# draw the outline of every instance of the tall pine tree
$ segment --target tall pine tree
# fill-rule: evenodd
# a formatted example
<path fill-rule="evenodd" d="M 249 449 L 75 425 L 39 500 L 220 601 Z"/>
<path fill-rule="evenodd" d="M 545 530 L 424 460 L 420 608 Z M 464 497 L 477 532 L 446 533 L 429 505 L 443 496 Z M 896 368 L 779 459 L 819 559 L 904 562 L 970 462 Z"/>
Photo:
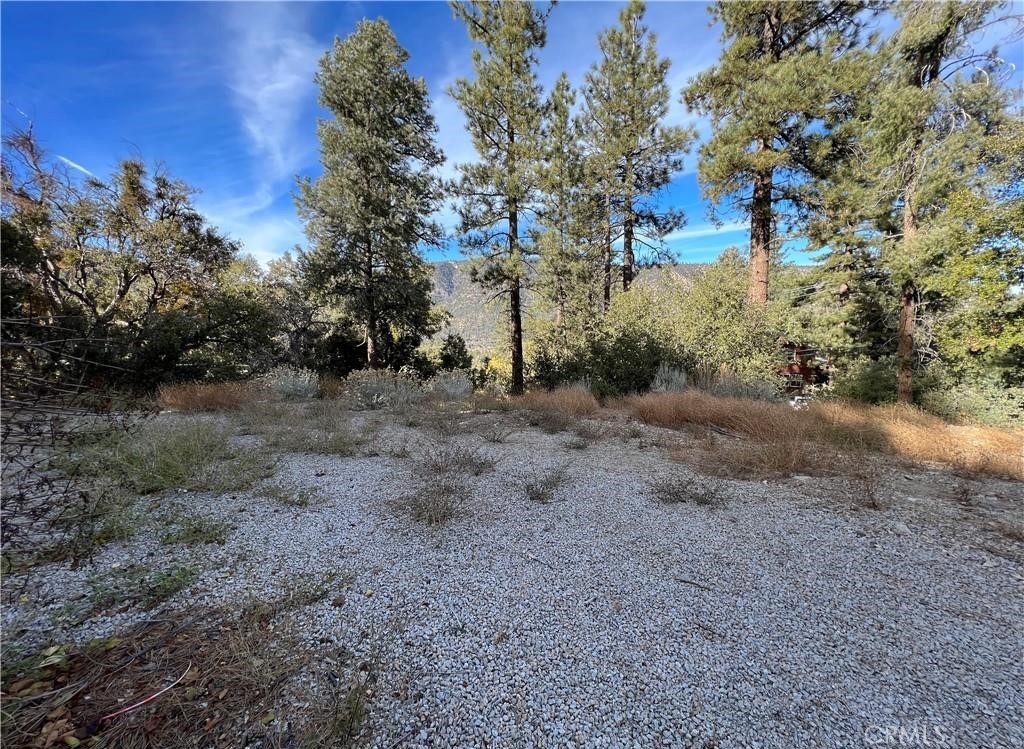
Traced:
<path fill-rule="evenodd" d="M 343 40 L 336 38 L 332 49 L 323 56 L 315 79 L 320 88 L 320 102 L 334 117 L 317 123 L 323 173 L 317 180 L 300 179 L 297 203 L 311 246 L 301 263 L 309 283 L 331 299 L 341 303 L 346 313 L 359 322 L 365 332 L 366 362 L 372 369 L 389 363 L 380 356 L 393 342 L 395 332 L 416 335 L 429 331 L 431 278 L 429 268 L 419 253 L 418 245 L 438 243 L 441 229 L 429 219 L 442 198 L 440 181 L 433 171 L 444 159 L 435 142 L 436 128 L 424 80 L 411 77 L 404 66 L 409 58 L 384 20 L 362 20 L 353 34 Z"/>
<path fill-rule="evenodd" d="M 553 305 L 556 328 L 568 334 L 569 330 L 585 327 L 592 318 L 598 302 L 600 262 L 600 202 L 587 184 L 579 123 L 572 111 L 577 98 L 564 72 L 557 80 L 546 103 L 541 149 L 542 163 L 539 182 L 540 208 L 537 219 L 539 263 L 537 277 L 537 289 Z"/>
<path fill-rule="evenodd" d="M 803 203 L 803 186 L 829 151 L 828 135 L 821 126 L 835 106 L 845 106 L 849 86 L 844 54 L 859 42 L 862 14 L 869 3 L 858 1 L 785 2 L 781 0 L 720 0 L 710 9 L 714 20 L 723 25 L 724 52 L 716 65 L 692 79 L 682 95 L 689 108 L 712 117 L 713 135 L 702 147 L 698 175 L 705 194 L 715 205 L 738 205 L 750 219 L 750 269 L 748 302 L 763 305 L 768 299 L 768 282 L 772 251 L 776 251 L 776 225 L 788 210 L 794 216 Z"/>
<path fill-rule="evenodd" d="M 991 22 L 995 4 L 988 2 L 962 2 L 950 0 L 939 3 L 902 2 L 896 10 L 901 26 L 883 48 L 883 67 L 872 113 L 865 126 L 866 174 L 873 191 L 873 204 L 886 207 L 880 226 L 882 240 L 880 260 L 899 294 L 897 336 L 897 398 L 904 403 L 914 399 L 913 372 L 919 352 L 916 339 L 920 304 L 927 299 L 933 307 L 939 304 L 938 289 L 943 285 L 949 261 L 957 254 L 949 242 L 948 208 L 956 191 L 985 191 L 984 185 L 994 172 L 984 164 L 987 140 L 1008 128 L 1007 91 L 998 85 L 1000 61 L 994 50 L 974 50 L 971 36 Z"/>
<path fill-rule="evenodd" d="M 508 297 L 510 354 L 512 374 L 511 391 L 516 395 L 524 390 L 522 295 L 526 274 L 526 260 L 534 253 L 527 221 L 536 211 L 541 114 L 540 87 L 536 79 L 537 52 L 546 41 L 546 14 L 530 3 L 515 0 L 451 2 L 454 15 L 465 23 L 470 38 L 481 46 L 473 50 L 474 79 L 458 79 L 449 91 L 464 113 L 479 161 L 458 166 L 462 176 L 456 188 L 459 205 L 461 243 L 465 251 L 477 257 L 471 275 L 477 283 Z"/>
<path fill-rule="evenodd" d="M 602 186 L 606 201 L 606 237 L 605 258 L 606 272 L 610 269 L 613 244 L 622 238 L 622 288 L 627 291 L 635 275 L 636 257 L 640 248 L 658 252 L 662 236 L 683 225 L 685 219 L 680 211 L 660 208 L 653 198 L 682 167 L 682 156 L 696 136 L 692 130 L 662 124 L 669 107 L 671 93 L 666 81 L 670 60 L 658 56 L 655 36 L 643 23 L 645 4 L 640 0 L 631 0 L 619 15 L 619 26 L 605 30 L 598 39 L 603 58 L 587 73 L 584 89 L 585 109 L 591 146 L 592 173 Z"/>

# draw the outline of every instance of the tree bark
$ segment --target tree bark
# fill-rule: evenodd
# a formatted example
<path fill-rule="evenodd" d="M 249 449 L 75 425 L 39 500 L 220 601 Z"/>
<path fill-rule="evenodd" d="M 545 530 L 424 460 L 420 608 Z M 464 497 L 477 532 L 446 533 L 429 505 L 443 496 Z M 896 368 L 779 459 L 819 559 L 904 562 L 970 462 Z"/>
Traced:
<path fill-rule="evenodd" d="M 747 300 L 749 304 L 763 305 L 767 302 L 768 291 L 772 226 L 772 171 L 755 174 L 751 206 L 750 261 Z M 768 147 L 762 140 L 761 148 Z"/>
<path fill-rule="evenodd" d="M 509 328 L 512 376 L 511 389 L 511 394 L 518 395 L 524 393 L 524 372 L 522 330 L 521 299 L 521 278 L 517 275 L 510 280 L 509 299 L 510 324 Z M 510 203 L 509 216 L 509 255 L 515 261 L 518 255 L 518 208 L 514 198 Z"/>
<path fill-rule="evenodd" d="M 366 311 L 366 336 L 367 366 L 371 369 L 379 369 L 379 358 L 376 338 L 377 332 L 377 316 L 375 306 L 375 292 L 373 286 L 373 259 L 370 244 L 367 243 L 366 263 L 364 269 L 364 280 Z"/>
<path fill-rule="evenodd" d="M 918 292 L 914 279 L 907 279 L 902 286 L 899 304 L 899 311 L 897 349 L 897 398 L 900 403 L 913 403 L 913 368 L 915 348 L 915 334 L 918 298 Z M 918 230 L 917 218 L 913 208 L 913 198 L 916 187 L 916 176 L 909 181 L 904 192 L 903 219 L 903 233 L 902 242 L 905 249 L 914 239 Z"/>
<path fill-rule="evenodd" d="M 773 202 L 772 188 L 773 170 L 769 168 L 755 172 L 751 205 L 750 263 L 747 300 L 750 305 L 763 305 L 767 303 L 771 246 L 772 242 Z M 782 21 L 780 4 L 774 3 L 767 6 L 760 41 L 761 53 L 771 62 L 777 62 L 780 58 L 781 29 Z M 771 150 L 771 142 L 764 136 L 757 138 L 757 153 Z"/>
<path fill-rule="evenodd" d="M 634 271 L 633 235 L 634 231 L 633 220 L 631 209 L 631 201 L 627 200 L 624 217 L 623 236 L 623 262 L 622 273 L 623 291 L 628 291 L 633 279 Z"/>

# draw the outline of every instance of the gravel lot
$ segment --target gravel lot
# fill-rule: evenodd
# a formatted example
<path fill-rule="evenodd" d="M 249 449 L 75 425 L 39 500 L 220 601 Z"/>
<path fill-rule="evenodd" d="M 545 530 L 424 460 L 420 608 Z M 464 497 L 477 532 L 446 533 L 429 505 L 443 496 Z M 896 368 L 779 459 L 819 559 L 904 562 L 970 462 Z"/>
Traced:
<path fill-rule="evenodd" d="M 521 424 L 504 444 L 487 443 L 473 427 L 514 414 L 467 418 L 465 432 L 449 439 L 498 459 L 497 469 L 469 479 L 470 496 L 450 523 L 428 528 L 401 511 L 396 500 L 415 488 L 414 461 L 435 437 L 391 422 L 378 434 L 380 456 L 284 455 L 274 483 L 318 489 L 321 497 L 306 508 L 289 507 L 250 493 L 228 496 L 175 492 L 141 501 L 229 519 L 235 526 L 226 544 L 186 548 L 161 546 L 151 532 L 103 552 L 89 569 L 50 566 L 20 605 L 4 608 L 5 631 L 38 642 L 109 634 L 148 615 L 135 609 L 73 625 L 61 620 L 64 603 L 87 594 L 86 578 L 141 559 L 158 566 L 174 558 L 200 560 L 204 571 L 193 586 L 166 604 L 169 611 L 271 595 L 332 573 L 351 581 L 339 594 L 294 613 L 305 644 L 312 649 L 339 649 L 373 661 L 376 684 L 364 736 L 367 746 L 634 747 L 796 747 L 899 746 L 900 729 L 907 746 L 1015 747 L 1024 745 L 1024 692 L 1021 543 L 991 531 L 992 518 L 1020 517 L 1020 483 L 978 481 L 974 507 L 960 506 L 947 497 L 957 479 L 940 471 L 893 466 L 886 510 L 859 509 L 844 480 L 797 477 L 776 482 L 724 481 L 724 506 L 659 505 L 648 487 L 657 478 L 689 478 L 691 470 L 651 442 L 687 439 L 686 435 L 644 428 L 641 438 L 608 437 L 580 451 L 566 448 L 567 434 L 549 435 Z M 547 505 L 527 500 L 523 483 L 566 465 L 569 478 Z M 296 696 L 323 677 L 311 671 L 307 684 L 291 685 Z M 405 443 L 411 456 L 389 456 Z"/>

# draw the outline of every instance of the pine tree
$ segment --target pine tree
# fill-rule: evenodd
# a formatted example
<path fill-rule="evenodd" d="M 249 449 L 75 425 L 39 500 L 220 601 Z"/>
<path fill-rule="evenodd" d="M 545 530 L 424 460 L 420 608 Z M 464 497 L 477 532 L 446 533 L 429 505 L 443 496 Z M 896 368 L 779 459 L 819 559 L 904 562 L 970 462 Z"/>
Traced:
<path fill-rule="evenodd" d="M 692 130 L 661 124 L 667 113 L 671 94 L 666 79 L 671 61 L 658 56 L 655 36 L 643 23 L 645 4 L 640 0 L 632 0 L 619 15 L 620 26 L 604 30 L 598 40 L 603 57 L 587 74 L 584 89 L 585 108 L 592 149 L 592 173 L 604 189 L 606 222 L 605 269 L 609 277 L 613 243 L 622 238 L 622 288 L 628 290 L 634 276 L 638 247 L 659 251 L 661 237 L 685 223 L 681 211 L 660 208 L 652 199 L 682 167 L 682 154 L 688 150 L 696 135 Z"/>
<path fill-rule="evenodd" d="M 738 0 L 717 3 L 710 9 L 714 20 L 724 25 L 723 41 L 726 45 L 718 64 L 693 78 L 682 94 L 689 108 L 712 118 L 713 134 L 700 150 L 699 177 L 704 193 L 715 205 L 738 204 L 750 219 L 750 274 L 747 300 L 754 305 L 767 302 L 770 260 L 776 245 L 776 226 L 787 209 L 794 217 L 804 201 L 803 184 L 818 170 L 820 160 L 829 154 L 829 137 L 821 126 L 838 106 L 848 106 L 847 52 L 859 42 L 862 15 L 869 2 L 798 2 Z"/>
<path fill-rule="evenodd" d="M 524 391 L 522 300 L 527 261 L 534 253 L 526 220 L 536 212 L 539 150 L 538 135 L 541 125 L 540 87 L 536 79 L 537 51 L 546 41 L 546 14 L 530 3 L 513 0 L 492 1 L 451 2 L 454 15 L 465 23 L 470 38 L 481 46 L 473 51 L 474 79 L 459 79 L 449 91 L 463 111 L 480 161 L 459 166 L 461 177 L 456 189 L 459 205 L 461 243 L 465 252 L 476 256 L 471 277 L 482 286 L 508 296 L 510 354 L 512 374 L 511 390 L 515 395 Z"/>
<path fill-rule="evenodd" d="M 417 248 L 421 244 L 437 244 L 441 229 L 429 219 L 441 199 L 441 184 L 433 171 L 444 159 L 435 142 L 436 129 L 424 80 L 412 78 L 404 67 L 409 54 L 399 46 L 387 23 L 382 20 L 363 20 L 347 39 L 335 39 L 333 48 L 323 56 L 315 79 L 320 88 L 320 102 L 334 117 L 317 123 L 324 172 L 317 180 L 300 179 L 297 203 L 312 248 L 301 260 L 308 282 L 339 303 L 365 330 L 366 364 L 373 369 L 387 363 L 381 359 L 396 332 L 418 334 L 429 330 L 431 276 Z"/>
<path fill-rule="evenodd" d="M 883 49 L 884 66 L 873 114 L 866 124 L 865 146 L 868 156 L 866 167 L 877 202 L 889 207 L 880 259 L 899 291 L 897 339 L 897 397 L 902 403 L 914 400 L 913 371 L 919 348 L 916 338 L 920 304 L 942 281 L 951 252 L 946 214 L 953 192 L 965 188 L 982 189 L 988 173 L 981 168 L 986 140 L 1006 126 L 1007 92 L 998 85 L 998 59 L 994 51 L 979 52 L 971 48 L 970 37 L 989 22 L 995 5 L 988 2 L 947 2 L 939 3 L 904 2 L 896 9 L 901 25 Z M 962 75 L 967 68 L 974 71 L 969 78 Z"/>
<path fill-rule="evenodd" d="M 571 114 L 577 98 L 564 72 L 557 80 L 546 103 L 544 125 L 542 131 L 542 163 L 539 180 L 540 204 L 537 220 L 539 261 L 536 286 L 538 290 L 554 307 L 555 326 L 565 334 L 586 326 L 597 305 L 600 242 L 594 231 L 601 218 L 595 196 L 586 184 L 585 161 L 581 146 L 580 124 Z"/>

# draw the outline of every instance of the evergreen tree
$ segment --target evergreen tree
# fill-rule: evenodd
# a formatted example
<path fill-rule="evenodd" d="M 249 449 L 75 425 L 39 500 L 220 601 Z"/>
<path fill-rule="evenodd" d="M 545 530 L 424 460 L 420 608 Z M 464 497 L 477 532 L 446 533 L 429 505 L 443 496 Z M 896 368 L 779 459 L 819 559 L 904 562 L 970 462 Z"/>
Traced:
<path fill-rule="evenodd" d="M 950 255 L 947 214 L 952 194 L 960 188 L 983 190 L 989 174 L 981 166 L 986 139 L 1006 126 L 1006 92 L 998 84 L 998 60 L 994 51 L 978 53 L 970 47 L 970 37 L 990 20 L 994 5 L 989 2 L 948 2 L 938 3 L 903 3 L 896 9 L 902 25 L 883 48 L 884 67 L 871 116 L 865 130 L 866 171 L 876 204 L 884 206 L 880 260 L 899 294 L 897 334 L 897 398 L 902 402 L 913 401 L 913 371 L 920 347 L 916 339 L 920 304 L 927 299 L 933 306 L 941 302 L 934 295 L 944 282 Z M 967 66 L 974 71 L 969 78 L 962 75 Z"/>
<path fill-rule="evenodd" d="M 859 42 L 862 15 L 869 2 L 798 2 L 739 0 L 716 3 L 710 10 L 715 21 L 722 23 L 724 48 L 719 63 L 692 79 L 682 95 L 690 108 L 712 118 L 713 134 L 700 150 L 699 177 L 704 193 L 716 206 L 727 202 L 740 206 L 750 219 L 750 270 L 748 302 L 761 305 L 767 301 L 770 260 L 775 246 L 776 226 L 787 209 L 793 217 L 803 204 L 805 184 L 829 154 L 830 138 L 824 124 L 834 116 L 834 108 L 848 106 L 851 84 L 847 77 L 855 68 L 845 54 Z"/>
<path fill-rule="evenodd" d="M 681 155 L 689 148 L 696 135 L 692 130 L 662 125 L 669 106 L 670 92 L 666 80 L 671 61 L 658 56 L 655 36 L 643 23 L 645 4 L 640 0 L 632 0 L 619 15 L 620 26 L 604 30 L 598 40 L 603 58 L 588 72 L 584 89 L 585 108 L 593 153 L 592 172 L 599 184 L 603 184 L 606 202 L 606 228 L 605 267 L 610 271 L 613 243 L 622 238 L 622 288 L 628 290 L 634 276 L 638 247 L 658 252 L 661 236 L 683 225 L 685 218 L 679 210 L 660 209 L 653 198 L 682 167 Z"/>
<path fill-rule="evenodd" d="M 564 336 L 587 326 L 597 305 L 600 243 L 593 228 L 600 222 L 599 204 L 586 184 L 585 160 L 581 147 L 580 124 L 571 115 L 576 96 L 564 72 L 558 79 L 547 101 L 543 131 L 542 164 L 539 181 L 540 203 L 537 246 L 540 257 L 536 287 L 553 306 L 555 326 Z"/>
<path fill-rule="evenodd" d="M 509 314 L 509 343 L 512 374 L 511 391 L 516 394 L 524 391 L 522 297 L 527 259 L 534 254 L 526 220 L 536 212 L 539 148 L 537 137 L 541 126 L 540 88 L 536 79 L 537 51 L 546 41 L 546 14 L 530 3 L 513 0 L 490 1 L 451 2 L 454 15 L 465 23 L 469 37 L 481 47 L 473 50 L 474 79 L 459 79 L 449 91 L 464 112 L 479 162 L 459 166 L 461 177 L 458 186 L 461 243 L 465 251 L 478 257 L 472 269 L 472 278 L 486 288 L 508 296 Z"/>
<path fill-rule="evenodd" d="M 312 248 L 302 259 L 303 271 L 311 285 L 343 305 L 347 314 L 363 325 L 367 365 L 373 369 L 389 362 L 381 360 L 384 351 L 399 351 L 395 338 L 414 338 L 430 329 L 431 272 L 416 248 L 420 243 L 437 244 L 441 229 L 429 219 L 441 197 L 440 181 L 433 171 L 444 159 L 435 142 L 436 129 L 424 80 L 412 78 L 404 67 L 408 57 L 384 20 L 363 20 L 347 39 L 335 39 L 334 47 L 323 56 L 315 79 L 320 88 L 320 102 L 334 117 L 317 123 L 324 174 L 315 180 L 300 179 L 297 202 Z"/>

